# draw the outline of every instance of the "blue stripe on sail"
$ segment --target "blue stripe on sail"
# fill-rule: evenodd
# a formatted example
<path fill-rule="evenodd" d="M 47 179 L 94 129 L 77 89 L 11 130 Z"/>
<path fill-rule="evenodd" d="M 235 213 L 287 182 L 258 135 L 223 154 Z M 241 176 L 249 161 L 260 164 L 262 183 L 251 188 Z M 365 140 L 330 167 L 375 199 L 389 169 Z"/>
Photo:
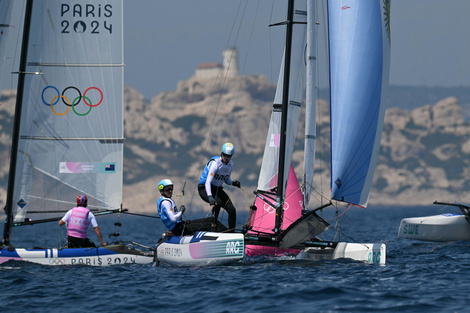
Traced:
<path fill-rule="evenodd" d="M 382 93 L 383 59 L 382 26 L 380 2 L 376 1 L 348 1 L 348 7 L 337 1 L 329 1 L 328 11 L 330 27 L 329 32 L 330 55 L 331 117 L 331 177 L 332 199 L 343 201 L 362 206 L 367 205 L 371 179 L 375 166 L 379 147 L 373 144 L 380 144 L 380 140 L 375 139 L 382 127 L 380 102 Z"/>

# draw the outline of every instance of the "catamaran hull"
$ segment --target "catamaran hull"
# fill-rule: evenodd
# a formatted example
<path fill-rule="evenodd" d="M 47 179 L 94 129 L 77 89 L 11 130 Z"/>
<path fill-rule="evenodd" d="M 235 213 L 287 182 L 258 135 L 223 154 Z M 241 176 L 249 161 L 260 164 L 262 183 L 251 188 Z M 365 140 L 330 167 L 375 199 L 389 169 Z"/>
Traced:
<path fill-rule="evenodd" d="M 167 264 L 181 266 L 198 266 L 217 265 L 229 263 L 243 259 L 244 255 L 244 238 L 243 234 L 227 233 L 199 232 L 192 236 L 173 236 L 165 238 L 165 241 L 157 245 L 157 249 L 156 256 L 157 262 L 161 262 Z"/>
<path fill-rule="evenodd" d="M 5 247 L 0 250 L 0 265 L 10 260 L 30 262 L 45 265 L 59 266 L 62 265 L 73 265 L 96 266 L 100 267 L 116 265 L 133 264 L 150 264 L 154 262 L 154 253 L 141 250 L 130 249 L 123 245 L 115 245 L 105 247 L 93 248 L 35 249 L 28 249 Z"/>
<path fill-rule="evenodd" d="M 412 239 L 426 241 L 442 242 L 463 241 L 470 241 L 470 225 L 464 215 L 452 214 L 441 214 L 437 215 L 424 217 L 406 218 L 401 221 L 398 232 L 398 236 L 401 238 Z"/>
<path fill-rule="evenodd" d="M 250 245 L 246 245 L 245 248 L 245 253 L 248 257 L 261 256 L 261 255 L 268 256 L 279 256 L 294 255 L 298 255 L 301 250 L 299 249 L 279 249 L 278 247 L 266 246 Z"/>
<path fill-rule="evenodd" d="M 324 247 L 318 246 L 305 248 L 297 255 L 296 259 L 302 259 L 316 261 L 347 258 L 367 263 L 385 265 L 386 261 L 386 244 L 372 244 L 354 243 L 338 242 L 335 246 L 329 246 L 326 242 Z"/>

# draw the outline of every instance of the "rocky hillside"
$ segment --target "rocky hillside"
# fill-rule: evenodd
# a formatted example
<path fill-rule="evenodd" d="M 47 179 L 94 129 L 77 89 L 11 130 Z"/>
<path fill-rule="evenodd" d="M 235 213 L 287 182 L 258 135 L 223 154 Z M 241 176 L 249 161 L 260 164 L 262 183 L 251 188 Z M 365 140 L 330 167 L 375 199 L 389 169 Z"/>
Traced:
<path fill-rule="evenodd" d="M 470 181 L 466 178 L 470 171 L 470 124 L 464 121 L 462 109 L 457 98 L 449 97 L 431 105 L 426 105 L 410 112 L 402 109 L 394 108 L 387 110 L 379 162 L 374 178 L 375 182 L 371 202 L 375 203 L 412 205 L 423 204 L 429 204 L 434 200 L 443 200 L 450 201 L 457 198 L 465 202 L 470 202 Z"/>
<path fill-rule="evenodd" d="M 156 185 L 159 180 L 170 177 L 176 184 L 177 203 L 185 203 L 193 210 L 208 208 L 198 196 L 196 187 L 201 171 L 210 156 L 219 154 L 221 145 L 228 140 L 236 146 L 234 177 L 242 182 L 242 190 L 228 188 L 238 210 L 246 210 L 252 201 L 263 152 L 275 88 L 265 76 L 239 76 L 222 81 L 190 79 L 179 83 L 176 91 L 160 93 L 148 103 L 138 91 L 129 87 L 125 87 L 125 153 L 124 176 L 125 180 L 124 206 L 136 211 L 154 212 L 157 196 Z M 374 186 L 370 198 L 370 205 L 429 205 L 434 200 L 450 201 L 457 198 L 470 203 L 470 182 L 465 178 L 470 171 L 470 123 L 465 121 L 459 99 L 448 97 L 433 104 L 429 104 L 410 111 L 396 107 L 387 110 L 379 162 L 374 178 Z M 319 194 L 329 195 L 329 149 L 328 104 L 322 100 L 318 104 L 318 131 L 315 185 Z M 3 92 L 0 103 L 0 199 L 4 203 L 8 172 L 9 138 L 14 92 Z M 299 130 L 293 162 L 298 174 L 302 169 L 302 154 L 300 150 L 303 134 Z"/>

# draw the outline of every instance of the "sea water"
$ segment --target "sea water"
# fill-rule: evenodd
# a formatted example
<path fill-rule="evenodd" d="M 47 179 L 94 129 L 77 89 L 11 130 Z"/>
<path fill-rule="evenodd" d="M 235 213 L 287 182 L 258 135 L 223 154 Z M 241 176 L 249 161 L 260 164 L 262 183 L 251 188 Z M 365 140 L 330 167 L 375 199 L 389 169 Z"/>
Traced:
<path fill-rule="evenodd" d="M 52 267 L 11 261 L 0 267 L 0 312 L 7 312 L 358 312 L 458 312 L 467 311 L 470 306 L 470 242 L 442 243 L 421 242 L 397 238 L 397 232 L 400 221 L 405 217 L 436 214 L 431 208 L 369 208 L 351 210 L 343 224 L 343 229 L 349 238 L 343 236 L 341 240 L 375 243 L 382 242 L 387 244 L 387 261 L 385 266 L 366 264 L 346 259 L 315 262 L 294 260 L 288 257 L 272 259 L 268 258 L 247 259 L 230 265 L 203 267 L 183 267 L 140 265 L 131 265 L 99 268 L 78 266 Z M 126 215 L 119 218 L 121 239 L 130 239 L 152 247 L 164 229 L 158 219 Z M 64 235 L 65 230 L 60 229 L 55 223 L 15 228 L 13 243 L 18 246 L 41 238 L 42 243 L 33 244 L 55 247 Z M 104 236 L 115 231 L 116 215 L 98 219 Z M 243 223 L 247 215 L 240 212 L 238 221 Z M 88 236 L 97 243 L 96 235 L 91 231 Z M 56 235 L 41 236 L 51 231 Z"/>

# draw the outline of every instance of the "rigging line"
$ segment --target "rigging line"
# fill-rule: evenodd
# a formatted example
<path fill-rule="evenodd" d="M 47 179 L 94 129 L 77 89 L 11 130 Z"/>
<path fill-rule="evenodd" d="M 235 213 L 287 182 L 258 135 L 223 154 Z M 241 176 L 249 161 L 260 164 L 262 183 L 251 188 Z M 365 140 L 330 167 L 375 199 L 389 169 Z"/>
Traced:
<path fill-rule="evenodd" d="M 325 198 L 327 201 L 331 201 L 332 200 L 327 197 L 325 197 L 323 192 L 320 189 L 320 191 L 315 188 L 314 188 L 313 184 L 311 184 L 307 182 L 304 181 L 304 184 L 306 184 L 310 187 L 311 191 L 310 197 L 311 196 L 313 196 L 318 202 L 319 200 L 322 206 L 323 204 L 322 200 L 323 201 Z"/>
<path fill-rule="evenodd" d="M 152 218 L 160 219 L 162 217 L 158 216 L 155 216 L 143 214 L 137 213 L 133 213 L 126 211 L 122 211 L 118 213 L 122 214 L 120 213 L 125 214 L 139 216 L 143 217 Z"/>
<path fill-rule="evenodd" d="M 220 106 L 220 102 L 222 97 L 222 93 L 221 92 L 218 98 L 215 110 L 210 128 L 209 134 L 208 135 L 208 139 L 206 143 L 206 151 L 208 150 L 207 149 L 215 121 L 217 116 L 218 110 Z M 240 21 L 237 32 L 235 38 L 235 43 L 237 42 L 241 27 L 244 17 L 248 3 L 248 1 L 246 1 Z M 223 77 L 222 88 L 225 86 L 227 77 L 229 72 L 224 70 L 224 73 L 222 73 Z M 219 77 L 220 71 L 219 72 L 216 80 L 216 82 Z M 228 46 L 228 42 L 226 46 L 227 48 Z M 215 85 L 214 83 L 214 87 L 215 89 Z M 211 94 L 211 98 L 212 100 L 212 96 Z"/>
<path fill-rule="evenodd" d="M 336 219 L 342 216 L 342 217 L 341 221 L 337 221 L 337 225 L 339 225 L 337 231 L 335 235 L 335 240 L 337 235 L 343 235 L 355 242 L 358 243 L 354 238 L 345 231 L 343 230 L 341 226 L 343 222 L 343 221 L 346 217 L 345 213 L 354 205 L 350 204 L 349 204 L 346 210 L 339 215 L 334 219 Z M 354 224 L 358 229 L 360 227 L 350 219 L 348 217 L 348 220 Z M 365 244 L 361 243 L 362 244 L 365 246 L 367 246 Z"/>
<path fill-rule="evenodd" d="M 340 240 L 341 232 L 342 221 L 338 221 L 337 219 L 339 216 L 337 215 L 336 220 L 335 226 L 336 232 L 334 237 L 333 240 L 336 240 L 337 235 L 338 237 L 338 241 Z M 338 215 L 338 207 L 336 207 L 336 215 L 337 213 Z M 339 215 L 341 216 L 343 213 Z"/>
<path fill-rule="evenodd" d="M 355 243 L 361 244 L 362 245 L 368 249 L 370 249 L 365 243 L 359 242 L 353 238 L 353 237 L 343 230 L 341 230 L 341 234 L 349 239 Z"/>
<path fill-rule="evenodd" d="M 209 129 L 204 149 L 204 152 L 207 152 L 215 120 L 220 103 L 222 95 L 221 93 L 219 99 L 217 102 L 216 109 L 211 123 Z M 211 106 L 212 100 L 214 96 L 214 92 L 218 83 L 221 72 L 220 69 L 218 72 L 210 93 L 210 97 L 206 109 L 205 117 L 207 118 L 209 114 L 209 110 Z M 231 38 L 234 31 L 237 19 L 240 12 L 241 2 L 238 7 L 236 15 L 235 13 L 235 18 L 232 24 L 232 28 L 230 32 L 229 38 L 227 42 L 226 47 L 228 47 Z M 201 154 L 199 163 L 201 168 L 204 163 L 204 158 L 205 158 L 204 154 Z M 193 189 L 190 204 L 194 198 L 197 188 L 197 183 Z M 247 1 L 240 21 L 240 25 L 241 25 L 248 1 Z M 185 182 L 187 181 L 188 175 L 190 173 L 186 173 Z M 225 84 L 225 79 L 222 85 L 223 87 Z"/>
<path fill-rule="evenodd" d="M 210 104 L 212 103 L 212 99 L 214 95 L 214 91 L 218 82 L 221 73 L 222 72 L 218 71 L 215 81 L 212 87 L 212 89 L 210 93 L 210 99 L 207 106 L 205 116 L 207 117 L 209 113 Z M 228 41 L 227 40 L 226 49 L 229 45 L 230 39 L 232 37 L 241 7 L 241 1 L 240 3 L 235 16 L 235 20 L 233 22 Z M 217 114 L 218 105 L 217 105 L 215 114 L 214 115 L 211 125 L 204 150 L 206 153 L 209 145 L 210 137 L 214 123 L 215 118 Z M 243 15 L 240 22 L 240 25 L 242 20 L 243 20 Z M 203 158 L 201 158 L 201 163 L 203 160 Z"/>
<path fill-rule="evenodd" d="M 128 242 L 134 245 L 144 248 L 148 249 L 152 251 L 156 251 L 156 248 L 152 248 L 144 245 L 133 241 L 122 241 L 122 243 L 124 243 Z"/>
<path fill-rule="evenodd" d="M 348 224 L 352 224 L 357 230 L 360 230 L 361 229 L 359 225 L 360 224 L 358 224 L 349 217 L 350 216 L 345 215 L 344 217 L 346 220 L 347 218 Z"/>
<path fill-rule="evenodd" d="M 254 17 L 250 35 L 247 48 L 244 63 L 241 72 L 245 74 L 245 70 L 248 58 L 249 53 L 251 46 L 253 35 L 255 27 L 255 22 L 257 18 L 259 9 L 260 2 L 258 1 L 255 12 L 255 17 Z M 237 91 L 236 102 L 237 104 L 238 102 L 239 96 L 242 84 L 242 80 L 240 78 L 239 83 L 239 87 Z M 232 59 L 233 58 L 230 58 L 230 63 Z"/>
<path fill-rule="evenodd" d="M 329 221 L 336 220 L 340 217 L 343 216 L 344 219 L 344 216 L 343 215 L 353 206 L 351 205 L 350 205 L 346 208 L 347 209 L 340 214 L 335 217 L 324 221 L 328 221 L 327 222 Z"/>
<path fill-rule="evenodd" d="M 252 25 L 248 44 L 246 52 L 246 54 L 242 69 L 241 70 L 242 73 L 245 73 L 246 66 L 248 58 L 248 57 L 252 43 L 253 36 L 255 27 L 255 23 L 257 18 L 260 4 L 260 1 L 258 1 L 257 4 L 253 21 Z M 236 99 L 236 104 L 238 104 L 238 102 L 241 90 L 242 83 L 242 79 L 240 79 L 239 82 Z M 242 189 L 245 193 L 249 195 L 249 198 L 252 198 L 252 195 L 243 189 Z M 270 53 L 272 53 L 271 50 L 270 48 Z M 272 15 L 272 10 L 271 12 L 271 17 Z M 232 59 L 231 57 L 230 61 L 230 63 Z M 237 33 L 237 37 L 238 39 L 238 35 Z M 272 73 L 272 69 L 271 67 L 271 71 Z M 240 134 L 241 130 L 239 130 Z"/>
<path fill-rule="evenodd" d="M 269 50 L 270 56 L 269 60 L 270 64 L 270 81 L 273 81 L 273 61 L 272 50 L 273 52 L 272 43 L 272 39 L 271 35 L 272 35 L 270 28 L 267 28 L 270 30 L 268 31 L 269 37 Z M 269 25 L 271 25 L 272 24 L 274 8 L 274 2 L 273 0 L 271 7 L 270 18 Z"/>
<path fill-rule="evenodd" d="M 257 18 L 260 4 L 260 0 L 258 0 L 251 29 L 250 35 L 246 52 L 244 63 L 241 72 L 244 73 L 246 66 L 251 45 L 253 37 L 255 26 L 255 22 Z M 247 4 L 248 6 L 248 1 L 246 1 L 242 16 L 240 22 L 237 33 L 235 39 L 234 45 L 235 47 L 240 33 L 242 22 L 246 12 Z M 242 79 L 239 79 L 237 94 L 235 103 L 238 104 L 239 97 L 242 84 Z M 228 76 L 228 71 L 225 71 L 225 75 L 223 83 L 223 86 L 225 86 L 225 83 Z M 231 64 L 233 54 L 233 50 L 232 50 L 228 66 L 229 69 Z M 219 100 L 217 107 L 218 108 L 220 104 L 221 97 L 220 95 Z M 232 193 L 232 189 L 230 190 L 230 197 Z M 227 42 L 226 48 L 228 48 L 228 44 Z M 252 195 L 245 191 L 247 194 Z M 240 133 L 240 130 L 237 132 Z M 215 115 L 214 118 L 215 120 Z"/>
<path fill-rule="evenodd" d="M 220 94 L 213 117 L 208 136 L 206 143 L 205 151 L 207 152 L 207 150 L 209 143 L 210 138 L 217 115 L 218 110 L 220 105 L 220 101 L 222 96 L 222 94 Z M 245 4 L 244 10 L 243 10 L 238 29 L 237 34 L 235 39 L 235 43 L 237 42 L 239 31 L 240 33 L 241 24 L 242 24 L 248 1 Z M 213 89 L 211 93 L 211 99 L 212 101 L 213 91 L 219 78 L 220 72 L 219 70 L 216 80 L 216 83 L 214 84 Z M 227 72 L 223 73 L 224 74 L 225 74 L 223 78 L 222 87 L 225 86 L 226 79 L 227 75 Z M 227 48 L 229 44 L 229 42 L 227 42 L 226 47 Z M 233 29 L 235 25 L 234 25 L 232 29 L 233 33 Z M 208 113 L 207 111 L 206 115 L 206 117 Z M 238 12 L 237 10 L 237 14 L 238 16 Z M 231 38 L 232 34 L 230 34 Z"/>
<path fill-rule="evenodd" d="M 247 191 L 241 187 L 239 189 L 243 191 L 245 193 L 251 197 L 252 193 L 251 193 Z"/>
<path fill-rule="evenodd" d="M 460 193 L 461 194 L 457 196 L 455 200 L 458 201 L 462 201 L 460 202 L 464 201 L 460 199 L 465 198 L 466 198 L 466 195 L 470 193 L 470 189 L 469 191 L 467 191 Z"/>
<path fill-rule="evenodd" d="M 339 226 L 335 235 L 334 240 L 336 239 L 336 235 L 342 235 L 348 238 L 352 241 L 356 243 L 358 243 L 368 248 L 369 250 L 369 248 L 365 243 L 359 242 L 356 240 L 348 233 L 341 228 L 341 226 L 346 215 L 344 215 L 353 205 L 351 204 L 349 204 L 348 208 L 340 215 L 338 217 L 342 215 L 344 216 L 340 222 L 338 222 Z M 349 221 L 351 221 L 350 218 Z M 357 223 L 356 226 L 357 228 Z M 338 241 L 340 240 L 339 238 Z"/>

